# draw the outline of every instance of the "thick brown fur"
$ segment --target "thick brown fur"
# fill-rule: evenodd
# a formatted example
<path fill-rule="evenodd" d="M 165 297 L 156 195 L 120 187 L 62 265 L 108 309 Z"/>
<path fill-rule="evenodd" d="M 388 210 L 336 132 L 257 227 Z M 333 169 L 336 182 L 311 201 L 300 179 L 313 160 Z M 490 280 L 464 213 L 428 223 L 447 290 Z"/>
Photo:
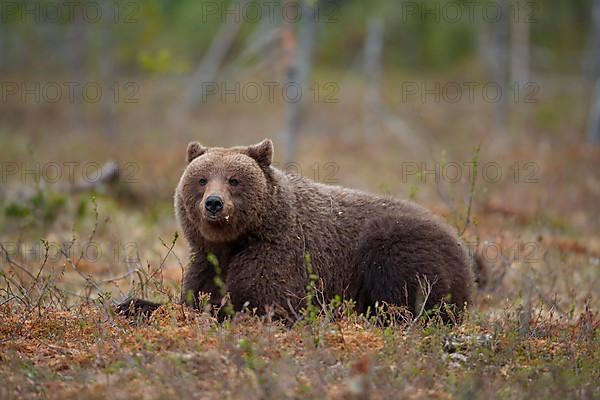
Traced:
<path fill-rule="evenodd" d="M 425 208 L 407 201 L 385 198 L 355 190 L 321 184 L 302 177 L 287 175 L 271 166 L 273 148 L 270 139 L 256 145 L 231 148 L 206 148 L 195 142 L 188 146 L 187 165 L 175 192 L 175 210 L 177 219 L 191 249 L 191 262 L 184 279 L 182 301 L 198 307 L 198 292 L 210 293 L 212 303 L 220 304 L 222 290 L 215 283 L 215 268 L 208 259 L 209 254 L 215 255 L 222 273 L 221 278 L 236 311 L 246 305 L 263 313 L 269 308 L 282 317 L 294 316 L 305 303 L 308 280 L 306 254 L 310 255 L 312 270 L 319 278 L 324 299 L 328 300 L 338 295 L 345 299 L 355 299 L 358 311 L 365 312 L 377 302 L 405 306 L 415 315 L 423 287 L 432 286 L 424 308 L 431 309 L 443 301 L 461 311 L 470 301 L 473 284 L 473 275 L 466 252 L 451 228 Z M 224 208 L 216 216 L 205 210 L 205 200 L 212 195 L 222 196 Z"/>

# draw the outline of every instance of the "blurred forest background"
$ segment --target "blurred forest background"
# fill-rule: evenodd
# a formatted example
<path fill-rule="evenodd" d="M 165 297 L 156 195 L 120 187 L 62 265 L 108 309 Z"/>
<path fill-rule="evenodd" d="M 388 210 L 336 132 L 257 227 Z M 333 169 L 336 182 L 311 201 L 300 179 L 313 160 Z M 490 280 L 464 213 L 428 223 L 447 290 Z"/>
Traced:
<path fill-rule="evenodd" d="M 595 218 L 598 187 L 588 176 L 596 171 L 600 124 L 600 6 L 598 1 L 426 1 L 324 1 L 288 2 L 150 0 L 146 1 L 106 2 L 3 1 L 0 28 L 0 72 L 2 79 L 0 126 L 2 160 L 13 164 L 3 167 L 2 182 L 7 196 L 11 185 L 36 184 L 53 174 L 53 182 L 83 180 L 86 163 L 115 162 L 127 177 L 122 189 L 140 205 L 169 204 L 186 143 L 193 139 L 211 145 L 224 146 L 255 142 L 265 137 L 274 138 L 279 166 L 310 177 L 405 197 L 420 190 L 426 203 L 438 201 L 439 184 L 416 173 L 406 177 L 407 163 L 416 163 L 419 173 L 434 170 L 440 162 L 469 162 L 473 148 L 482 143 L 481 162 L 500 162 L 501 178 L 489 185 L 482 181 L 476 201 L 485 202 L 495 195 L 500 204 L 513 197 L 528 210 L 587 207 Z M 589 233 L 588 218 L 581 215 L 567 219 Z M 469 188 L 469 173 L 462 169 L 455 186 Z M 527 184 L 521 175 L 531 172 L 541 184 Z M 74 175 L 63 164 L 76 163 Z M 52 170 L 52 162 L 61 163 L 59 171 Z M 565 191 L 557 182 L 575 186 Z"/>
<path fill-rule="evenodd" d="M 414 353 L 369 361 L 398 373 L 376 375 L 383 394 L 401 387 L 418 397 L 431 397 L 430 389 L 472 399 L 473 387 L 495 397 L 501 388 L 510 397 L 598 397 L 600 270 L 600 0 L 477 0 L 308 0 L 304 1 L 200 0 L 89 1 L 3 0 L 0 4 L 0 297 L 2 326 L 0 374 L 12 395 L 54 393 L 48 382 L 57 382 L 60 397 L 97 382 L 103 395 L 121 393 L 93 371 L 130 381 L 115 371 L 132 370 L 130 348 L 135 333 L 125 328 L 116 334 L 104 306 L 130 293 L 156 300 L 176 300 L 188 249 L 178 236 L 172 208 L 173 190 L 184 167 L 186 143 L 194 139 L 212 147 L 251 144 L 270 136 L 275 142 L 275 166 L 316 180 L 413 200 L 429 207 L 453 224 L 466 242 L 489 248 L 490 275 L 473 308 L 476 316 L 465 332 L 493 335 L 496 354 L 460 370 L 448 367 L 455 359 L 440 358 L 427 334 L 407 336 Z M 308 384 L 316 398 L 344 389 L 343 380 L 363 371 L 351 339 L 343 335 L 342 369 L 335 373 L 309 363 L 327 356 L 302 343 L 307 359 L 270 354 L 273 344 L 259 341 L 250 347 L 221 338 L 219 350 L 235 365 L 242 358 L 259 378 L 215 372 L 241 393 L 278 393 L 286 387 L 301 397 Z M 156 372 L 141 372 L 141 382 L 155 382 L 146 397 L 182 395 L 204 383 L 193 376 L 171 381 L 172 365 L 164 366 L 148 352 L 145 356 Z M 82 316 L 94 319 L 94 329 L 110 338 L 106 353 L 88 332 L 74 339 L 70 330 L 57 336 L 40 310 L 69 326 L 88 326 Z M 388 343 L 387 329 L 351 323 L 348 331 L 369 331 L 355 343 Z M 164 345 L 165 338 L 189 333 L 149 332 L 153 348 L 187 351 L 189 344 Z M 323 376 L 320 385 L 297 381 L 295 367 L 308 377 Z M 37 353 L 38 337 L 49 342 L 45 349 L 64 364 Z M 261 369 L 247 360 L 253 350 L 269 361 Z M 282 331 L 283 347 L 300 342 L 288 331 Z M 272 384 L 278 372 L 292 383 Z M 220 365 L 211 352 L 201 363 Z M 84 312 L 71 312 L 80 304 L 93 305 Z M 489 344 L 472 347 L 476 354 Z M 326 325 L 335 333 L 342 325 Z"/>
<path fill-rule="evenodd" d="M 31 143 L 40 163 L 56 158 L 50 149 L 78 148 L 77 154 L 60 155 L 59 160 L 90 161 L 89 155 L 72 140 L 95 145 L 95 161 L 103 153 L 138 163 L 135 154 L 143 145 L 160 149 L 152 163 L 139 163 L 139 176 L 154 184 L 152 166 L 161 165 L 160 172 L 175 171 L 174 165 L 162 169 L 170 154 L 192 138 L 214 145 L 233 145 L 273 136 L 281 159 L 311 165 L 316 153 L 343 155 L 342 146 L 393 142 L 373 151 L 401 160 L 439 158 L 439 151 L 468 149 L 483 139 L 517 140 L 535 145 L 597 143 L 600 130 L 600 33 L 600 5 L 590 0 L 564 2 L 544 1 L 375 1 L 368 4 L 358 1 L 257 2 L 245 1 L 156 1 L 100 2 L 3 1 L 0 29 L 0 72 L 2 76 L 2 100 L 0 104 L 0 130 L 7 155 Z M 155 194 L 169 194 L 175 174 Z M 453 149 L 449 144 L 466 142 L 473 144 Z M 296 85 L 304 89 L 300 97 L 295 94 Z M 397 166 L 380 170 L 397 172 Z"/>

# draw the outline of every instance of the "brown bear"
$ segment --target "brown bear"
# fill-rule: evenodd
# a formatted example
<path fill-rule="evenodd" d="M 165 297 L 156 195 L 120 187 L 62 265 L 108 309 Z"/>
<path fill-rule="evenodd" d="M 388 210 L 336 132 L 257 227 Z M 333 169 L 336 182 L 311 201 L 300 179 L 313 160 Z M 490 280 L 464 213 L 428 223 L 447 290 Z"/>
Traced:
<path fill-rule="evenodd" d="M 220 304 L 224 290 L 228 291 L 234 309 L 255 308 L 260 314 L 269 310 L 284 318 L 296 315 L 306 302 L 309 280 L 308 265 L 317 276 L 319 295 L 327 301 L 338 295 L 345 299 L 353 299 L 359 312 L 372 310 L 376 303 L 404 306 L 413 314 L 418 313 L 417 303 L 427 282 L 431 287 L 424 306 L 427 310 L 443 302 L 461 311 L 470 300 L 474 279 L 466 251 L 451 228 L 425 208 L 408 201 L 386 198 L 351 189 L 321 184 L 299 176 L 290 176 L 272 166 L 273 146 L 269 139 L 258 144 L 246 147 L 220 148 L 206 148 L 196 142 L 190 143 L 187 150 L 187 165 L 175 192 L 175 213 L 180 226 L 191 248 L 191 261 L 184 278 L 181 301 L 197 307 L 199 293 L 210 293 L 211 303 Z M 126 313 L 152 312 L 159 305 L 141 300 L 131 300 L 120 304 L 119 311 Z M 215 258 L 220 271 L 220 281 L 216 279 Z"/>

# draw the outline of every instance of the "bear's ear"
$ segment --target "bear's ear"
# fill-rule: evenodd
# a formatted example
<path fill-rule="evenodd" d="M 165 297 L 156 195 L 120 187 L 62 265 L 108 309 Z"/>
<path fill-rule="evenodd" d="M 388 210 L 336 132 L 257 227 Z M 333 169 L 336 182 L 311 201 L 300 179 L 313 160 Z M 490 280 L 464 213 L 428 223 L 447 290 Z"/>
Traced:
<path fill-rule="evenodd" d="M 198 142 L 190 142 L 187 147 L 187 154 L 186 159 L 189 164 L 192 161 L 196 158 L 204 154 L 207 150 L 208 149 L 204 147 Z"/>
<path fill-rule="evenodd" d="M 248 147 L 247 152 L 248 156 L 254 159 L 260 166 L 267 167 L 271 165 L 273 156 L 273 144 L 270 139 L 266 139 L 261 142 L 257 144 Z"/>

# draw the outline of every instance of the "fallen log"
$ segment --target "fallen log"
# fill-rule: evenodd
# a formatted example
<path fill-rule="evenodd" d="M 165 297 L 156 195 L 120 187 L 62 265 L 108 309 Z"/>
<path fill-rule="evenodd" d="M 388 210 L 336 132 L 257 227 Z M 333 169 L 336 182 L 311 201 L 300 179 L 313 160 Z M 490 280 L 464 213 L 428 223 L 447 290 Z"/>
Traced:
<path fill-rule="evenodd" d="M 73 194 L 85 191 L 92 191 L 103 185 L 110 185 L 116 183 L 119 178 L 119 164 L 115 161 L 112 160 L 107 162 L 100 168 L 100 172 L 97 177 L 73 183 L 66 191 Z"/>

